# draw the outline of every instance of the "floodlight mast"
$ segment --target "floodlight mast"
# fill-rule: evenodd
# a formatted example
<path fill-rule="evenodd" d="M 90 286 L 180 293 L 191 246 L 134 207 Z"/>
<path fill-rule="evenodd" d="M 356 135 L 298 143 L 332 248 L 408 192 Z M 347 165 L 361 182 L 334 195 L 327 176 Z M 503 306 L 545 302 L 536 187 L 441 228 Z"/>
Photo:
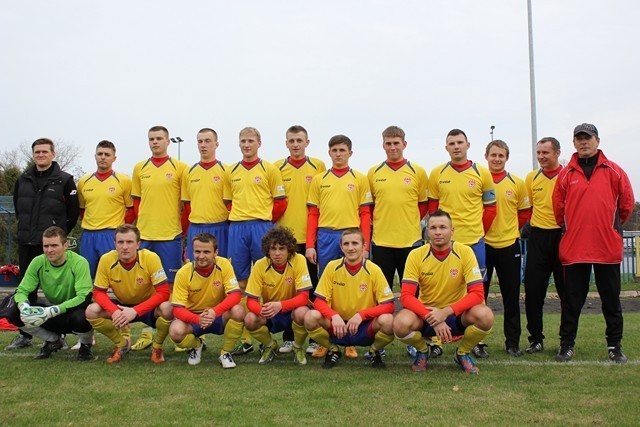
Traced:
<path fill-rule="evenodd" d="M 170 138 L 171 142 L 177 144 L 178 144 L 178 160 L 180 160 L 181 152 L 180 154 L 181 143 L 184 142 L 182 138 L 180 137 L 176 137 L 174 138 Z"/>
<path fill-rule="evenodd" d="M 531 116 L 532 156 L 532 169 L 536 169 L 537 167 L 536 147 L 537 141 L 537 125 L 536 102 L 535 85 L 534 62 L 533 37 L 532 22 L 532 9 L 531 0 L 527 0 L 528 22 L 529 57 L 529 66 L 530 88 Z"/>

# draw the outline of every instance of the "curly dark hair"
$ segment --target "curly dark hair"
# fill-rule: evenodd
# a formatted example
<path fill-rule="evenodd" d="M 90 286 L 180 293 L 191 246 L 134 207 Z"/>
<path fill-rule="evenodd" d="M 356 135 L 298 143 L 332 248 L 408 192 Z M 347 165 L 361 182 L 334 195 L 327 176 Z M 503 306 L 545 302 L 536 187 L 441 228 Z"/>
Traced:
<path fill-rule="evenodd" d="M 269 230 L 262 238 L 262 249 L 265 256 L 269 258 L 269 251 L 272 246 L 276 244 L 281 245 L 286 247 L 288 251 L 290 260 L 296 253 L 297 249 L 297 241 L 293 233 L 289 228 L 277 226 Z"/>

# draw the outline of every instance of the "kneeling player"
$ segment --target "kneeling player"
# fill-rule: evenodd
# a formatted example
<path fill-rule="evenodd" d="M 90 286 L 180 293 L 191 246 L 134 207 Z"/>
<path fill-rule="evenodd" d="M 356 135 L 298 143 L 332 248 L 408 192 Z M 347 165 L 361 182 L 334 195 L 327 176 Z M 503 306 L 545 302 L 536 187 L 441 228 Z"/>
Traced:
<path fill-rule="evenodd" d="M 413 371 L 423 371 L 427 369 L 428 357 L 428 347 L 423 337 L 436 336 L 444 342 L 451 342 L 452 336 L 463 335 L 462 341 L 456 351 L 454 359 L 466 373 L 477 374 L 478 370 L 474 360 L 469 354 L 474 346 L 484 339 L 490 332 L 493 324 L 493 313 L 489 307 L 483 304 L 484 298 L 483 281 L 477 261 L 471 248 L 451 240 L 453 229 L 450 214 L 438 209 L 430 217 L 427 224 L 430 243 L 411 252 L 408 257 L 402 282 L 401 302 L 405 308 L 399 312 L 394 321 L 393 328 L 396 337 L 403 342 L 416 348 L 417 352 L 413 365 Z M 419 297 L 416 297 L 416 287 L 419 291 Z"/>
<path fill-rule="evenodd" d="M 278 344 L 271 338 L 271 333 L 293 330 L 294 340 L 294 364 L 303 365 L 307 363 L 305 353 L 302 347 L 308 334 L 304 326 L 304 316 L 310 310 L 306 305 L 309 299 L 309 291 L 312 287 L 305 256 L 296 253 L 297 241 L 289 229 L 277 227 L 268 231 L 262 238 L 262 247 L 265 257 L 257 261 L 253 267 L 246 290 L 248 307 L 250 311 L 245 318 L 245 326 L 250 332 L 252 336 L 264 345 L 264 351 L 259 361 L 260 364 L 266 364 L 272 361 L 278 350 Z"/>
<path fill-rule="evenodd" d="M 176 318 L 170 328 L 170 337 L 180 348 L 189 349 L 189 365 L 196 365 L 200 363 L 204 344 L 200 336 L 209 333 L 223 336 L 223 345 L 218 360 L 224 369 L 236 367 L 231 354 L 235 343 L 243 332 L 244 308 L 240 305 L 241 293 L 234 271 L 229 260 L 218 256 L 218 241 L 211 233 L 201 233 L 194 236 L 192 241 L 194 261 L 183 266 L 176 275 L 172 298 L 173 311 Z"/>
<path fill-rule="evenodd" d="M 170 292 L 165 273 L 158 255 L 146 249 L 139 250 L 140 244 L 140 231 L 134 226 L 127 223 L 118 227 L 115 232 L 115 250 L 108 252 L 100 258 L 94 284 L 94 302 L 86 310 L 87 319 L 95 329 L 114 342 L 115 346 L 111 357 L 107 358 L 107 363 L 118 363 L 131 348 L 131 339 L 122 335 L 121 330 L 133 322 L 142 322 L 158 330 L 153 342 L 152 361 L 156 363 L 164 362 L 162 346 L 168 334 L 169 326 L 173 317 L 171 306 L 168 302 Z M 116 298 L 112 300 L 106 292 L 111 288 Z"/>
<path fill-rule="evenodd" d="M 341 238 L 341 249 L 345 256 L 340 259 L 329 262 L 324 270 L 315 293 L 314 310 L 309 311 L 305 317 L 304 323 L 310 337 L 321 345 L 330 348 L 322 368 L 333 368 L 342 355 L 337 345 L 352 346 L 370 346 L 371 364 L 373 368 L 382 368 L 386 367 L 379 351 L 394 340 L 393 329 L 394 296 L 380 268 L 373 263 L 363 258 L 365 240 L 361 230 L 351 229 L 343 232 Z"/>

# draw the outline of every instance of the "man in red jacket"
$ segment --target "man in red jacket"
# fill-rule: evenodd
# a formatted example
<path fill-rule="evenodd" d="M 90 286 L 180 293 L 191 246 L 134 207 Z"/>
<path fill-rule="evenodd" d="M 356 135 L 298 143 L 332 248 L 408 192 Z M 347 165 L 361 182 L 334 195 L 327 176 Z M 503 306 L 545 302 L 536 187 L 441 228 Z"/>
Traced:
<path fill-rule="evenodd" d="M 559 256 L 565 270 L 566 294 L 562 301 L 562 308 L 560 332 L 561 344 L 556 356 L 556 362 L 568 362 L 575 353 L 574 348 L 580 313 L 586 299 L 592 266 L 595 274 L 596 285 L 602 301 L 602 309 L 606 323 L 606 335 L 609 359 L 617 363 L 624 363 L 628 360 L 620 348 L 623 330 L 623 318 L 619 296 L 621 287 L 620 266 L 623 254 L 622 237 L 622 225 L 629 217 L 634 207 L 634 196 L 628 176 L 617 164 L 607 159 L 602 151 L 598 149 L 600 141 L 597 128 L 593 124 L 584 123 L 575 127 L 573 140 L 576 150 L 569 163 L 561 172 L 555 185 L 553 197 L 554 212 L 557 223 L 564 228 L 565 232 L 560 242 Z"/>

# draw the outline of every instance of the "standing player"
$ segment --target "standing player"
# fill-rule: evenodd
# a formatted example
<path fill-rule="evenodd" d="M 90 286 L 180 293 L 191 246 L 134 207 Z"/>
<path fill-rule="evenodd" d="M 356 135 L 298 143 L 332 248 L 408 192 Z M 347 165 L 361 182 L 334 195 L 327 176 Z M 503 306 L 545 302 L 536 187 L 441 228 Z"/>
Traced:
<path fill-rule="evenodd" d="M 543 308 L 550 277 L 552 273 L 559 297 L 563 300 L 564 282 L 564 271 L 559 259 L 559 244 L 562 234 L 562 229 L 557 223 L 553 212 L 552 196 L 557 177 L 563 167 L 559 164 L 560 144 L 556 138 L 550 137 L 544 137 L 537 144 L 537 159 L 541 169 L 530 172 L 526 177 L 525 184 L 532 206 L 531 223 L 531 230 L 527 245 L 524 283 L 525 291 L 525 307 L 530 346 L 524 351 L 531 354 L 541 352 L 544 348 L 543 341 L 545 337 L 543 333 Z"/>
<path fill-rule="evenodd" d="M 264 345 L 264 351 L 259 361 L 260 364 L 266 364 L 272 361 L 277 354 L 278 346 L 270 334 L 284 331 L 291 331 L 294 338 L 293 348 L 295 364 L 303 365 L 307 363 L 303 347 L 307 334 L 304 324 L 304 317 L 308 310 L 309 291 L 312 287 L 304 256 L 296 253 L 297 244 L 295 236 L 288 228 L 276 227 L 268 231 L 261 240 L 265 257 L 257 261 L 252 270 L 246 289 L 248 312 L 244 320 L 245 326 L 250 332 L 252 336 Z"/>
<path fill-rule="evenodd" d="M 326 167 L 323 161 L 306 155 L 306 149 L 310 143 L 306 129 L 300 125 L 290 126 L 286 133 L 286 146 L 291 156 L 274 163 L 280 170 L 287 197 L 287 209 L 279 220 L 278 225 L 289 228 L 293 231 L 297 242 L 297 254 L 304 254 L 306 249 L 307 213 L 308 215 L 307 202 L 310 185 L 314 176 L 325 171 Z M 307 260 L 307 266 L 311 279 L 314 292 L 318 283 L 317 265 Z M 279 348 L 281 353 L 290 352 L 293 347 L 293 336 L 286 331 L 283 337 L 284 344 Z M 311 341 L 307 349 L 307 353 L 312 353 L 318 348 L 317 344 Z"/>
<path fill-rule="evenodd" d="M 509 158 L 509 147 L 504 141 L 494 140 L 487 145 L 485 155 L 496 189 L 497 215 L 491 227 L 486 235 L 486 256 L 487 272 L 484 284 L 484 298 L 487 299 L 494 268 L 498 277 L 504 308 L 504 328 L 506 352 L 510 355 L 516 357 L 522 356 L 519 345 L 521 331 L 519 298 L 520 294 L 521 272 L 520 228 L 529 220 L 531 212 L 529 197 L 522 180 L 506 171 L 505 166 Z"/>
<path fill-rule="evenodd" d="M 182 266 L 177 275 L 172 297 L 173 312 L 176 318 L 170 326 L 170 337 L 180 348 L 189 349 L 189 365 L 198 365 L 201 361 L 201 356 L 205 346 L 200 337 L 208 333 L 223 335 L 223 343 L 219 358 L 220 363 L 224 369 L 236 367 L 231 352 L 243 329 L 244 310 L 240 303 L 242 293 L 238 285 L 231 263 L 225 258 L 218 256 L 218 246 L 217 239 L 209 233 L 201 233 L 193 237 L 194 261 Z"/>
<path fill-rule="evenodd" d="M 468 159 L 467 154 L 470 144 L 465 133 L 459 129 L 453 129 L 447 135 L 445 147 L 450 156 L 450 161 L 433 169 L 429 177 L 429 213 L 433 212 L 438 208 L 450 213 L 456 233 L 456 241 L 471 247 L 477 259 L 483 280 L 486 274 L 485 249 L 485 243 L 484 236 L 491 226 L 496 215 L 496 204 L 494 184 L 488 169 Z M 485 344 L 480 343 L 473 350 L 474 355 L 481 358 L 489 357 Z"/>
<path fill-rule="evenodd" d="M 609 359 L 617 363 L 627 363 L 627 358 L 622 351 L 623 319 L 620 301 L 620 264 L 623 256 L 622 237 L 622 224 L 630 217 L 635 205 L 633 191 L 627 174 L 615 163 L 609 160 L 598 147 L 600 142 L 597 128 L 591 124 L 584 123 L 575 127 L 573 140 L 576 150 L 566 168 L 559 174 L 553 196 L 553 203 L 556 222 L 566 230 L 560 242 L 559 255 L 565 270 L 565 280 L 572 285 L 566 287 L 562 308 L 560 332 L 561 345 L 556 356 L 557 362 L 566 362 L 573 357 L 580 314 L 588 293 L 590 276 L 593 269 L 606 323 L 606 336 Z"/>
<path fill-rule="evenodd" d="M 467 374 L 478 374 L 478 369 L 474 360 L 469 354 L 473 348 L 491 332 L 494 317 L 490 308 L 484 304 L 482 277 L 476 258 L 472 250 L 467 246 L 451 240 L 454 230 L 450 215 L 440 209 L 431 214 L 427 224 L 430 243 L 411 252 L 408 258 L 402 283 L 401 301 L 404 307 L 395 318 L 393 328 L 396 337 L 403 342 L 416 348 L 417 352 L 412 368 L 415 372 L 428 370 L 429 351 L 423 336 L 437 336 L 444 342 L 450 342 L 453 336 L 462 335 L 462 339 L 453 359 Z M 415 296 L 419 289 L 419 297 Z"/>
<path fill-rule="evenodd" d="M 349 159 L 352 155 L 352 142 L 346 135 L 335 135 L 329 141 L 329 155 L 332 161 L 332 169 L 322 174 L 316 175 L 312 180 L 307 203 L 308 211 L 306 246 L 306 258 L 317 266 L 320 277 L 327 263 L 342 256 L 341 243 L 342 232 L 347 229 L 360 228 L 365 238 L 364 257 L 369 258 L 368 250 L 370 239 L 371 216 L 370 207 L 373 202 L 368 181 L 365 176 L 349 167 Z M 345 356 L 349 358 L 358 358 L 355 348 L 351 347 L 346 350 Z M 321 357 L 326 353 L 326 349 L 319 349 L 314 353 L 314 357 Z"/>
<path fill-rule="evenodd" d="M 285 192 L 280 172 L 274 165 L 259 158 L 258 151 L 261 145 L 261 137 L 258 130 L 250 126 L 241 130 L 239 135 L 242 154 L 243 158 L 230 169 L 229 176 L 230 184 L 224 196 L 225 202 L 230 205 L 229 254 L 241 290 L 245 290 L 250 273 L 252 263 L 263 257 L 261 245 L 262 237 L 284 213 L 287 207 Z M 243 343 L 234 350 L 234 355 L 242 355 L 254 350 L 248 332 L 243 338 Z"/>
<path fill-rule="evenodd" d="M 387 345 L 393 341 L 393 328 L 394 296 L 380 268 L 364 257 L 365 238 L 363 233 L 356 229 L 350 229 L 343 232 L 341 238 L 341 248 L 344 254 L 344 258 L 329 262 L 317 288 L 314 309 L 305 315 L 304 323 L 309 335 L 321 345 L 330 348 L 323 365 L 325 369 L 333 368 L 342 355 L 337 345 L 352 346 L 369 346 L 371 366 L 375 368 L 386 368 L 380 352 Z"/>
<path fill-rule="evenodd" d="M 131 348 L 131 342 L 129 336 L 123 336 L 120 330 L 135 322 L 142 322 L 149 326 L 158 328 L 153 344 L 153 349 L 151 359 L 155 364 L 164 362 L 162 346 L 168 334 L 170 324 L 173 318 L 171 306 L 168 302 L 170 292 L 165 273 L 158 255 L 146 249 L 141 249 L 140 232 L 134 225 L 124 224 L 115 229 L 115 249 L 102 256 L 99 263 L 94 284 L 94 302 L 86 310 L 87 319 L 95 329 L 114 342 L 115 346 L 111 357 L 107 358 L 107 363 L 118 363 Z M 111 299 L 107 293 L 110 288 L 116 299 Z"/>
<path fill-rule="evenodd" d="M 220 256 L 227 257 L 228 231 L 229 226 L 227 221 L 229 213 L 223 200 L 224 188 L 228 183 L 226 167 L 216 159 L 216 150 L 219 145 L 217 133 L 214 129 L 204 128 L 197 133 L 197 143 L 200 156 L 200 161 L 192 166 L 183 176 L 182 187 L 182 199 L 185 211 L 183 217 L 188 217 L 188 225 L 186 259 L 193 260 L 193 251 L 192 240 L 195 235 L 203 232 L 207 232 L 215 236 L 220 244 L 218 249 Z"/>
<path fill-rule="evenodd" d="M 61 227 L 53 226 L 44 230 L 42 237 L 44 254 L 34 258 L 24 274 L 14 296 L 15 304 L 6 318 L 22 331 L 42 339 L 44 343 L 35 359 L 46 359 L 64 346 L 64 340 L 60 335 L 72 333 L 78 335 L 81 345 L 77 356 L 78 360 L 93 360 L 92 348 L 93 332 L 83 312 L 91 300 L 91 280 L 87 261 L 79 255 L 68 250 L 67 234 Z M 29 300 L 29 295 L 36 290 L 39 285 L 50 305 Z"/>
<path fill-rule="evenodd" d="M 91 277 L 95 277 L 97 267 L 101 256 L 114 249 L 114 230 L 119 226 L 125 223 L 131 224 L 134 219 L 133 202 L 131 198 L 131 181 L 128 176 L 114 171 L 112 166 L 116 159 L 116 147 L 111 141 L 103 140 L 97 144 L 95 156 L 97 171 L 86 175 L 78 181 L 78 192 L 83 230 L 80 247 L 80 254 L 89 262 Z"/>
<path fill-rule="evenodd" d="M 168 130 L 162 126 L 154 126 L 148 130 L 148 138 L 151 154 L 150 158 L 135 165 L 132 177 L 132 194 L 137 220 L 137 226 L 140 231 L 142 241 L 141 248 L 150 250 L 159 256 L 167 276 L 168 283 L 171 289 L 177 270 L 181 267 L 182 257 L 181 237 L 182 233 L 181 220 L 181 193 L 182 175 L 186 173 L 187 165 L 183 162 L 168 156 L 168 148 L 170 143 Z M 143 350 L 152 344 L 152 329 L 144 329 L 140 339 L 133 345 L 132 350 Z"/>

